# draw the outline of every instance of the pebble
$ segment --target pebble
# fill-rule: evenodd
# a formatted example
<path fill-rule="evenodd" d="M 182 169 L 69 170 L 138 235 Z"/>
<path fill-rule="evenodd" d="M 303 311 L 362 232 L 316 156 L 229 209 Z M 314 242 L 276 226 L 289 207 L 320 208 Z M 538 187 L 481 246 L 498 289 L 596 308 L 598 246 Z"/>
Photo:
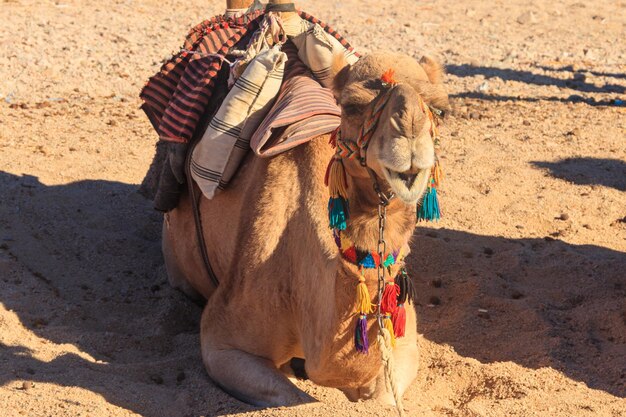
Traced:
<path fill-rule="evenodd" d="M 492 248 L 486 247 L 485 247 L 483 251 L 486 255 L 493 255 L 494 252 Z"/>
<path fill-rule="evenodd" d="M 436 288 L 441 288 L 442 286 L 442 280 L 438 278 L 437 279 L 433 279 L 431 282 L 431 285 Z"/>
<path fill-rule="evenodd" d="M 517 290 L 513 290 L 510 295 L 512 299 L 516 299 L 514 300 L 520 299 L 524 297 L 523 293 Z"/>
<path fill-rule="evenodd" d="M 488 319 L 490 318 L 490 314 L 489 314 L 488 310 L 484 309 L 478 309 L 478 316 L 482 318 Z"/>
<path fill-rule="evenodd" d="M 28 391 L 33 388 L 33 383 L 30 381 L 24 381 L 22 384 L 22 390 L 27 391 Z"/>
<path fill-rule="evenodd" d="M 477 112 L 470 112 L 469 114 L 469 118 L 472 119 L 480 119 L 480 114 Z"/>
<path fill-rule="evenodd" d="M 570 218 L 569 214 L 565 213 L 562 213 L 559 217 L 559 219 L 565 221 L 569 219 Z"/>
<path fill-rule="evenodd" d="M 186 375 L 184 371 L 180 371 L 177 376 L 176 379 L 176 381 L 180 383 L 186 379 Z"/>
<path fill-rule="evenodd" d="M 525 25 L 523 24 L 533 23 L 537 23 L 538 19 L 536 13 L 535 13 L 531 11 L 528 11 L 518 16 L 517 21 L 520 24 Z"/>
<path fill-rule="evenodd" d="M 161 376 L 157 375 L 151 375 L 150 378 L 155 384 L 162 385 L 164 382 L 163 378 Z"/>
<path fill-rule="evenodd" d="M 435 296 L 431 296 L 429 299 L 429 304 L 436 306 L 441 304 L 441 301 L 439 297 Z"/>

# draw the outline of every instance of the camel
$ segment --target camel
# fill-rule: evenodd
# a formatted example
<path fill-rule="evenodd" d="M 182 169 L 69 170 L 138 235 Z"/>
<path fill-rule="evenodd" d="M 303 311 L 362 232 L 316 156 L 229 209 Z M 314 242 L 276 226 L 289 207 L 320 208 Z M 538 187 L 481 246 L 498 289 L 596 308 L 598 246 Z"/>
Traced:
<path fill-rule="evenodd" d="M 362 273 L 369 292 L 376 304 L 377 274 L 375 268 L 362 271 L 341 256 L 329 228 L 328 211 L 329 192 L 324 182 L 325 170 L 335 151 L 329 144 L 329 135 L 324 135 L 271 159 L 248 156 L 229 188 L 210 200 L 201 197 L 199 204 L 208 255 L 221 284 L 216 288 L 207 277 L 197 245 L 190 199 L 183 196 L 180 206 L 164 216 L 162 247 L 170 283 L 188 294 L 207 300 L 201 319 L 201 349 L 203 362 L 210 378 L 225 391 L 244 402 L 263 407 L 286 406 L 314 402 L 313 398 L 296 387 L 280 369 L 293 358 L 304 358 L 307 377 L 316 384 L 341 389 L 350 400 L 375 399 L 393 405 L 393 398 L 385 386 L 379 349 L 374 342 L 366 355 L 354 350 L 355 288 Z M 397 83 L 383 111 L 366 153 L 366 165 L 374 172 L 383 192 L 396 194 L 387 207 L 385 238 L 388 248 L 407 248 L 416 226 L 416 204 L 425 192 L 436 157 L 429 119 L 418 104 L 418 97 L 434 108 L 447 110 L 449 105 L 441 66 L 433 59 L 425 57 L 418 61 L 402 54 L 375 53 L 363 57 L 351 67 L 337 57 L 334 67 L 334 93 L 342 109 L 340 130 L 344 139 L 356 138 L 364 121 L 364 111 L 381 90 L 380 76 L 392 68 Z M 379 194 L 374 191 L 370 174 L 356 158 L 344 161 L 351 212 L 344 232 L 360 249 L 377 250 Z M 418 356 L 416 311 L 407 307 L 406 334 L 398 339 L 393 351 L 398 391 L 403 393 L 418 374 Z M 370 340 L 375 339 L 378 328 L 374 317 L 368 320 Z"/>

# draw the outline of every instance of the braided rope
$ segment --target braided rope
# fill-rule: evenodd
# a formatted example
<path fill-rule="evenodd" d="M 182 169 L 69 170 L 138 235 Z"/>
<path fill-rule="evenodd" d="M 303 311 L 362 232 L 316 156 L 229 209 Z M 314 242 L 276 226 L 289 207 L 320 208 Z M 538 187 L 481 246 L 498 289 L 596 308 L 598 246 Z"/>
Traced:
<path fill-rule="evenodd" d="M 391 336 L 388 330 L 384 328 L 379 328 L 379 333 L 377 337 L 377 341 L 380 349 L 385 372 L 384 374 L 386 383 L 391 389 L 399 416 L 404 417 L 405 415 L 402 401 L 402 397 L 397 386 L 395 375 L 395 365 L 394 363 L 391 345 Z"/>

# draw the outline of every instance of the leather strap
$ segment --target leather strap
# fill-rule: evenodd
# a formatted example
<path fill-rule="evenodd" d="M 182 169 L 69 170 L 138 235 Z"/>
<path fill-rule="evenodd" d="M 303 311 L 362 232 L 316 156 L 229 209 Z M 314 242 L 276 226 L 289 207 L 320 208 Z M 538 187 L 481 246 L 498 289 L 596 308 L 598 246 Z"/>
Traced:
<path fill-rule="evenodd" d="M 271 3 L 266 6 L 265 11 L 268 12 L 295 12 L 297 11 L 294 3 L 283 3 L 279 4 Z"/>
<path fill-rule="evenodd" d="M 206 243 L 203 232 L 201 215 L 199 207 L 202 197 L 202 193 L 198 197 L 191 174 L 191 156 L 195 147 L 200 141 L 195 141 L 189 148 L 185 165 L 187 180 L 188 191 L 193 213 L 195 225 L 198 246 L 206 272 L 209 277 L 216 288 L 219 286 L 219 280 L 212 267 L 208 256 Z"/>

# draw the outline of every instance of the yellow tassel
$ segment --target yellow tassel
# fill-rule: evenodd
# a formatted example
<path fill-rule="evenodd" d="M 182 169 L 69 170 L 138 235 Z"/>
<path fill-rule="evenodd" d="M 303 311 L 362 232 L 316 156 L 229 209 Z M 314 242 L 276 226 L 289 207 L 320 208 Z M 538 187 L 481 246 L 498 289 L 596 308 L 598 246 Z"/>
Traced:
<path fill-rule="evenodd" d="M 390 314 L 386 314 L 383 320 L 383 324 L 385 328 L 389 333 L 391 338 L 391 346 L 394 347 L 396 346 L 396 339 L 394 331 L 393 325 Z"/>
<path fill-rule="evenodd" d="M 368 314 L 372 313 L 372 305 L 371 300 L 367 286 L 365 284 L 365 279 L 362 275 L 359 279 L 359 284 L 357 285 L 356 304 L 356 312 L 362 314 Z"/>
<path fill-rule="evenodd" d="M 433 184 L 435 188 L 439 188 L 440 185 L 443 178 L 443 172 L 441 168 L 441 166 L 438 160 L 437 160 L 432 170 L 431 176 L 434 182 Z"/>
<path fill-rule="evenodd" d="M 327 184 L 329 188 L 330 196 L 332 198 L 343 197 L 341 198 L 348 199 L 348 193 L 347 189 L 348 187 L 346 174 L 342 159 L 337 155 L 335 155 L 328 168 L 327 179 Z"/>

